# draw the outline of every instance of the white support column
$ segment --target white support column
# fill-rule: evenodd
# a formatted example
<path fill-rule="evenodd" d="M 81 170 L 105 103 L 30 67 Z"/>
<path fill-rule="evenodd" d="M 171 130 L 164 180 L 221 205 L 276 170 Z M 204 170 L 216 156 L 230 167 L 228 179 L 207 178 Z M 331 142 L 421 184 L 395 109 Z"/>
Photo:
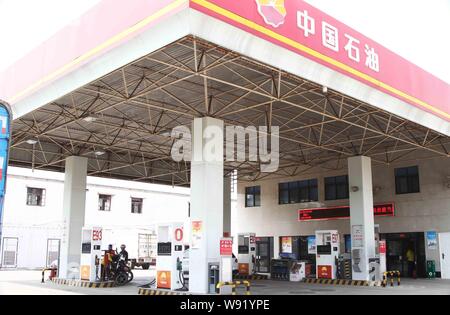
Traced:
<path fill-rule="evenodd" d="M 200 294 L 208 293 L 208 263 L 220 263 L 220 239 L 223 235 L 223 211 L 224 203 L 223 196 L 224 190 L 223 147 L 224 141 L 223 130 L 224 126 L 223 121 L 207 117 L 194 119 L 192 137 L 191 187 L 191 218 L 193 226 L 191 233 L 191 246 L 189 268 L 189 291 Z M 200 222 L 201 228 L 196 232 L 194 228 L 196 222 Z"/>
<path fill-rule="evenodd" d="M 59 277 L 67 279 L 79 278 L 79 268 L 81 253 L 81 235 L 85 220 L 86 187 L 87 175 L 87 166 L 88 158 L 73 156 L 66 159 L 65 166 L 64 197 L 63 195 L 63 217 L 65 224 L 64 234 L 62 239 Z"/>
<path fill-rule="evenodd" d="M 274 235 L 273 238 L 274 239 L 273 246 L 273 254 L 275 259 L 278 259 L 280 255 L 280 236 L 278 235 Z"/>
<path fill-rule="evenodd" d="M 375 258 L 374 210 L 373 197 L 371 160 L 369 157 L 357 156 L 348 159 L 350 195 L 351 230 L 352 236 L 352 258 L 353 280 L 369 280 L 369 258 Z"/>
<path fill-rule="evenodd" d="M 231 238 L 231 176 L 225 176 L 224 178 L 223 201 L 223 233 L 227 233 Z"/>

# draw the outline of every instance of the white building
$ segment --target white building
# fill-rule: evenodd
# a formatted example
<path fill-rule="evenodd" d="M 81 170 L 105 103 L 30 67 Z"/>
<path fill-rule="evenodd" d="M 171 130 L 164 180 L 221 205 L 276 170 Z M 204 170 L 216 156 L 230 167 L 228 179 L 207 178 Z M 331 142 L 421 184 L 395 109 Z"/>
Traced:
<path fill-rule="evenodd" d="M 30 269 L 41 268 L 49 264 L 58 255 L 61 240 L 65 234 L 62 208 L 64 184 L 64 174 L 44 171 L 34 171 L 11 167 L 8 171 L 8 186 L 5 202 L 4 220 L 1 251 L 1 268 L 25 268 Z M 189 214 L 190 189 L 186 188 L 89 177 L 87 188 L 85 226 L 101 226 L 110 233 L 105 233 L 105 242 L 118 246 L 122 243 L 126 244 L 131 258 L 137 258 L 139 233 L 154 233 L 156 224 L 164 222 L 174 222 L 185 221 Z M 132 201 L 136 202 L 132 208 Z"/>

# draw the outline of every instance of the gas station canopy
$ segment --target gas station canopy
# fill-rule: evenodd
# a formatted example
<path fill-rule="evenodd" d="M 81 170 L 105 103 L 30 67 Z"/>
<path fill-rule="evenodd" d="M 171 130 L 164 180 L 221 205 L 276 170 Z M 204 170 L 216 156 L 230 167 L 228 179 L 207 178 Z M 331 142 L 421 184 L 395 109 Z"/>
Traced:
<path fill-rule="evenodd" d="M 118 3 L 104 0 L 71 26 L 61 31 L 0 76 L 0 97 L 10 102 L 15 116 L 10 159 L 10 165 L 41 169 L 63 171 L 66 157 L 75 155 L 89 157 L 88 175 L 187 186 L 190 181 L 190 165 L 173 162 L 170 153 L 175 140 L 171 136 L 172 129 L 178 126 L 190 126 L 194 118 L 208 116 L 223 120 L 227 126 L 280 126 L 280 168 L 274 174 L 261 173 L 259 162 L 225 162 L 226 173 L 238 170 L 239 180 L 250 181 L 269 177 L 286 177 L 312 171 L 317 168 L 338 169 L 345 167 L 347 158 L 358 155 L 369 156 L 374 163 L 388 165 L 395 161 L 421 158 L 450 157 L 450 86 L 360 34 L 302 1 L 287 1 L 277 15 L 266 13 L 263 1 L 202 1 L 152 1 L 136 0 Z M 86 33 L 93 20 L 99 27 Z M 37 62 L 43 66 L 34 69 L 29 66 Z M 330 30 L 335 32 L 335 41 L 330 40 Z"/>

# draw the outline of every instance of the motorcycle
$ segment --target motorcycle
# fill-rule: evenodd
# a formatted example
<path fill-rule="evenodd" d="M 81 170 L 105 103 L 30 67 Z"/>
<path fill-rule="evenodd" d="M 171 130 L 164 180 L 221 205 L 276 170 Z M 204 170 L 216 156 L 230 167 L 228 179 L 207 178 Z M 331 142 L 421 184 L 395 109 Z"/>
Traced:
<path fill-rule="evenodd" d="M 117 255 L 113 257 L 111 265 L 111 270 L 110 272 L 111 274 L 109 278 L 114 280 L 116 286 L 122 286 L 132 281 L 134 277 L 133 272 L 132 272 L 130 267 L 126 264 L 125 260 L 120 257 L 120 255 Z"/>

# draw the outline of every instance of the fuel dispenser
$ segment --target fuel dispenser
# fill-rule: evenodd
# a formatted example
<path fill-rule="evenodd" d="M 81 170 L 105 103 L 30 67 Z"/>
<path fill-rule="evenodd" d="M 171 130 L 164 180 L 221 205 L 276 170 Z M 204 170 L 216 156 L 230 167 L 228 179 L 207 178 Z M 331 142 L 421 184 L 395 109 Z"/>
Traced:
<path fill-rule="evenodd" d="M 101 258 L 102 252 L 101 248 L 102 244 L 102 228 L 98 227 L 92 228 L 83 228 L 82 231 L 81 257 L 80 262 L 80 279 L 84 281 L 88 281 L 93 282 L 100 281 L 101 271 Z"/>
<path fill-rule="evenodd" d="M 340 244 L 339 235 L 338 231 L 334 230 L 329 230 L 325 231 L 316 231 L 316 274 L 318 279 L 337 279 L 337 262 L 339 257 L 340 251 Z"/>
<path fill-rule="evenodd" d="M 242 234 L 238 234 L 238 269 L 240 275 L 249 275 L 253 274 L 255 269 L 256 249 L 256 233 L 244 233 Z"/>
<path fill-rule="evenodd" d="M 386 243 L 380 239 L 380 225 L 376 223 L 374 232 L 375 236 L 375 257 L 369 258 L 369 273 L 370 281 L 381 281 L 384 273 L 386 270 Z"/>
<path fill-rule="evenodd" d="M 172 224 L 159 225 L 157 231 L 157 249 L 156 272 L 156 285 L 158 289 L 178 290 L 185 289 L 183 273 L 183 253 L 184 255 L 183 240 L 184 236 L 183 223 L 170 223 Z"/>

